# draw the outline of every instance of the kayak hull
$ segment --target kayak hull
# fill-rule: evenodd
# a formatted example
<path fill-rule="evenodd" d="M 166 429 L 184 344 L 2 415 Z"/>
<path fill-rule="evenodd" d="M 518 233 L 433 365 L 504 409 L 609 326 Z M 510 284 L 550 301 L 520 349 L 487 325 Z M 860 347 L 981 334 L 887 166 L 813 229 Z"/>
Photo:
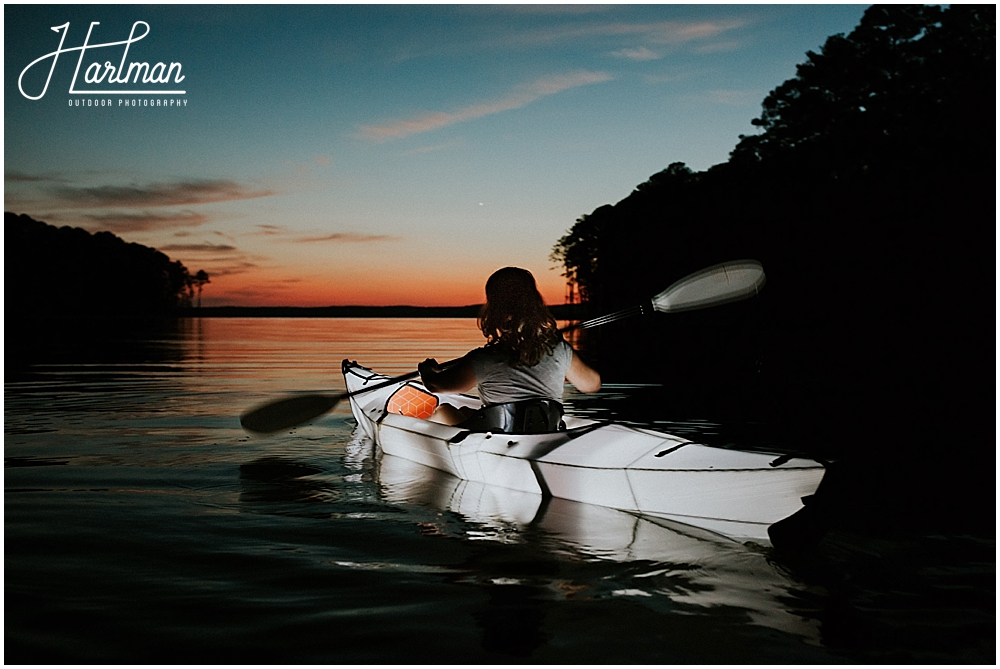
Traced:
<path fill-rule="evenodd" d="M 351 407 L 360 429 L 386 453 L 448 473 L 458 478 L 527 493 L 558 498 L 672 520 L 742 539 L 768 540 L 767 527 L 797 512 L 803 505 L 802 499 L 814 493 L 826 470 L 813 460 L 708 447 L 667 433 L 567 416 L 567 430 L 555 433 L 524 435 L 482 433 L 388 412 L 385 406 L 398 385 L 351 396 Z M 343 372 L 350 393 L 386 381 L 387 377 L 345 360 Z M 457 406 L 479 407 L 479 399 L 464 395 L 440 395 L 441 401 Z"/>

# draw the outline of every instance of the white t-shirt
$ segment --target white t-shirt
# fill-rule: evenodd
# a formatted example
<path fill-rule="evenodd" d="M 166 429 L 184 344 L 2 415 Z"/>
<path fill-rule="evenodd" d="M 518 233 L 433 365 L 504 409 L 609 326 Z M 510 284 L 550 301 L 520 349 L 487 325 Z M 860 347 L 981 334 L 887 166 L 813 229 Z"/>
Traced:
<path fill-rule="evenodd" d="M 531 367 L 522 367 L 512 366 L 507 363 L 505 354 L 501 351 L 484 347 L 473 350 L 467 355 L 476 375 L 478 393 L 484 404 L 490 405 L 530 399 L 545 398 L 561 401 L 567 371 L 572 360 L 573 350 L 569 344 L 560 339 L 552 354 L 543 356 L 539 363 Z"/>

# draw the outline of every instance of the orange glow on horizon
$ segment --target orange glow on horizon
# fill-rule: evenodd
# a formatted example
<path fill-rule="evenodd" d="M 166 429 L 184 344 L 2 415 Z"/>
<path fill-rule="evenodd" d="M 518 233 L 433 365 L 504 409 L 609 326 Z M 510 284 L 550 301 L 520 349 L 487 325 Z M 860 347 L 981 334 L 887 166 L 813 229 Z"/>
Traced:
<path fill-rule="evenodd" d="M 234 306 L 253 307 L 276 306 L 303 307 L 352 306 L 442 306 L 455 307 L 481 304 L 485 301 L 484 286 L 490 272 L 483 272 L 482 277 L 435 275 L 412 276 L 404 270 L 391 275 L 369 272 L 362 276 L 290 278 L 282 274 L 257 271 L 252 275 L 236 274 L 211 277 L 210 283 L 205 285 L 202 292 L 202 306 Z M 563 304 L 566 285 L 562 277 L 545 275 L 539 276 L 536 272 L 536 281 L 543 297 L 548 305 Z"/>

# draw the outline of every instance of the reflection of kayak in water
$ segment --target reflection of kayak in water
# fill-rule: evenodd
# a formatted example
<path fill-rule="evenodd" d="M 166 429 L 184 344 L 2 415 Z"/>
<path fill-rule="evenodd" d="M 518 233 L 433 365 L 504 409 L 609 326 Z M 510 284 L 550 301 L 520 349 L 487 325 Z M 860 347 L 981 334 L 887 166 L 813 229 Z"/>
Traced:
<path fill-rule="evenodd" d="M 377 480 L 384 500 L 391 503 L 421 504 L 456 513 L 481 526 L 501 533 L 507 530 L 521 530 L 529 525 L 573 546 L 582 553 L 621 562 L 641 560 L 695 563 L 720 545 L 735 546 L 741 545 L 728 537 L 664 519 L 646 518 L 632 513 L 514 490 L 456 478 L 448 474 L 402 458 L 383 453 L 377 464 Z"/>
<path fill-rule="evenodd" d="M 708 447 L 664 433 L 566 415 L 564 431 L 528 435 L 481 432 L 435 423 L 406 413 L 424 415 L 417 405 L 426 393 L 418 384 L 402 382 L 351 396 L 351 407 L 362 431 L 379 445 L 384 452 L 449 473 L 459 479 L 672 520 L 738 538 L 768 541 L 767 527 L 803 508 L 802 498 L 813 494 L 825 473 L 822 465 L 812 460 Z M 349 393 L 388 380 L 385 376 L 345 360 L 342 369 Z M 440 395 L 439 400 L 457 407 L 480 408 L 479 398 L 463 395 Z M 407 392 L 416 395 L 413 402 L 400 402 L 400 396 Z"/>
<path fill-rule="evenodd" d="M 456 514 L 475 526 L 458 528 L 446 521 L 434 523 L 435 534 L 445 534 L 471 540 L 532 541 L 546 550 L 567 551 L 590 560 L 604 560 L 622 563 L 647 562 L 627 588 L 606 592 L 605 596 L 633 597 L 645 601 L 665 596 L 684 609 L 704 612 L 725 607 L 742 611 L 754 624 L 792 634 L 818 643 L 818 624 L 808 610 L 794 611 L 799 606 L 809 610 L 808 602 L 800 599 L 804 586 L 790 578 L 768 560 L 767 553 L 712 532 L 668 520 L 483 484 L 460 478 L 383 452 L 376 462 L 376 480 L 384 500 L 392 504 L 423 506 Z M 593 592 L 593 583 L 582 587 Z"/>

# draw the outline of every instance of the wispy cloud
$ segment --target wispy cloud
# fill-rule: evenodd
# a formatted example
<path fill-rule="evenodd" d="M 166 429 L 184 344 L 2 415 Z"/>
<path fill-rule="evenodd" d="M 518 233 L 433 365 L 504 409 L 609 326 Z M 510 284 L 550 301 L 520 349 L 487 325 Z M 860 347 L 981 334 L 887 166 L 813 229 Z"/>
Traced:
<path fill-rule="evenodd" d="M 151 207 L 192 205 L 259 198 L 275 195 L 275 191 L 269 189 L 257 190 L 229 180 L 199 180 L 145 185 L 80 187 L 58 186 L 51 191 L 64 206 L 83 208 Z"/>
<path fill-rule="evenodd" d="M 207 216 L 190 211 L 186 211 L 174 214 L 139 213 L 134 214 L 122 213 L 96 214 L 84 215 L 81 219 L 89 222 L 88 228 L 97 228 L 117 233 L 143 232 L 198 227 L 207 222 Z"/>
<path fill-rule="evenodd" d="M 267 235 L 278 235 L 283 234 L 288 231 L 284 226 L 280 226 L 267 224 L 260 224 L 255 226 L 260 230 L 262 234 Z"/>
<path fill-rule="evenodd" d="M 636 48 L 627 48 L 612 52 L 611 55 L 616 57 L 639 61 L 643 61 L 656 60 L 662 58 L 662 54 L 653 51 L 645 47 L 640 47 Z"/>
<path fill-rule="evenodd" d="M 224 260 L 214 259 L 203 261 L 211 264 L 205 264 L 205 269 L 211 277 L 231 276 L 245 273 L 256 269 L 261 266 L 248 260 L 239 260 L 227 262 Z"/>
<path fill-rule="evenodd" d="M 63 180 L 59 178 L 47 175 L 35 175 L 14 171 L 10 172 L 5 172 L 4 179 L 5 182 L 29 183 L 54 182 L 58 182 Z"/>
<path fill-rule="evenodd" d="M 231 253 L 238 252 L 237 248 L 231 245 L 227 245 L 203 243 L 197 244 L 177 244 L 160 246 L 159 250 L 163 251 L 178 252 Z"/>
<path fill-rule="evenodd" d="M 339 232 L 309 235 L 303 234 L 299 231 L 294 231 L 283 225 L 262 224 L 256 226 L 260 234 L 273 237 L 283 237 L 288 241 L 295 243 L 321 243 L 326 242 L 349 243 L 365 243 L 374 242 L 397 241 L 402 238 L 394 236 L 381 234 L 372 234 L 352 232 Z"/>
<path fill-rule="evenodd" d="M 330 242 L 361 243 L 389 241 L 395 241 L 401 238 L 387 235 L 376 235 L 346 232 L 340 233 L 333 233 L 321 236 L 303 237 L 296 238 L 295 241 L 305 243 Z"/>
<path fill-rule="evenodd" d="M 624 37 L 637 38 L 652 44 L 675 45 L 711 38 L 746 25 L 745 21 L 738 19 L 727 19 L 710 21 L 690 21 L 624 22 L 620 21 L 573 24 L 502 34 L 495 39 L 496 43 L 502 41 L 508 46 L 531 46 L 575 40 L 589 40 L 608 37 Z"/>
<path fill-rule="evenodd" d="M 230 244 L 216 244 L 205 242 L 197 243 L 181 243 L 158 245 L 158 249 L 174 258 L 180 259 L 190 270 L 203 269 L 213 278 L 222 276 L 242 274 L 258 268 L 257 258 Z"/>
<path fill-rule="evenodd" d="M 365 138 L 380 141 L 400 138 L 437 129 L 458 123 L 472 120 L 486 116 L 523 107 L 541 98 L 574 88 L 607 81 L 612 79 L 611 75 L 601 72 L 579 71 L 567 74 L 546 77 L 516 88 L 504 97 L 468 106 L 452 112 L 433 112 L 407 119 L 397 120 L 381 125 L 368 125 L 360 127 L 360 135 Z"/>
<path fill-rule="evenodd" d="M 709 38 L 713 37 L 745 25 L 745 21 L 733 19 L 718 21 L 705 21 L 689 23 L 665 22 L 650 26 L 650 34 L 651 38 L 661 43 L 669 44 Z"/>

